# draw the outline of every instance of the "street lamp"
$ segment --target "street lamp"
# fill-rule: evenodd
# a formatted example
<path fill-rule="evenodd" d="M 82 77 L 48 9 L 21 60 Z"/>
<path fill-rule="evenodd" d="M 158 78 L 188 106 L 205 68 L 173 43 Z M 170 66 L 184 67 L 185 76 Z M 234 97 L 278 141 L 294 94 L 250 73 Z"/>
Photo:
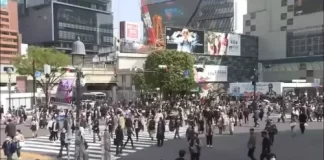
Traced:
<path fill-rule="evenodd" d="M 162 101 L 162 89 L 163 81 L 161 81 L 160 84 L 159 92 L 160 96 L 160 101 Z M 167 65 L 158 65 L 158 68 L 162 70 L 162 69 L 166 69 L 165 70 L 167 73 L 168 69 Z"/>
<path fill-rule="evenodd" d="M 81 78 L 83 77 L 82 72 L 82 67 L 84 62 L 84 58 L 86 54 L 85 49 L 84 43 L 80 41 L 80 39 L 78 36 L 77 41 L 73 42 L 72 47 L 72 53 L 71 51 L 72 59 L 72 64 L 76 71 L 76 122 L 79 123 L 80 121 L 79 117 L 80 117 L 81 99 L 81 93 L 80 95 L 81 89 Z"/>
<path fill-rule="evenodd" d="M 258 73 L 257 69 L 254 68 L 254 70 L 252 78 L 253 92 L 253 105 L 252 105 L 254 110 L 255 110 L 257 106 L 256 101 L 256 84 L 258 80 Z"/>
<path fill-rule="evenodd" d="M 84 62 L 84 58 L 86 54 L 85 49 L 84 43 L 80 41 L 80 40 L 79 36 L 76 41 L 72 43 L 72 50 L 71 54 L 72 58 L 72 64 L 76 71 L 76 102 L 75 100 L 76 108 L 76 125 L 75 125 L 78 129 L 80 126 L 80 118 L 81 98 L 81 79 L 83 76 L 82 69 L 81 71 Z M 75 134 L 76 134 L 75 139 L 75 156 L 74 154 L 75 160 L 81 159 L 80 158 L 84 154 L 81 150 L 81 145 L 84 145 L 81 137 L 80 130 L 77 130 Z"/>
<path fill-rule="evenodd" d="M 13 69 L 12 71 L 12 67 L 11 69 L 10 67 L 6 69 L 8 70 L 6 71 L 8 75 L 8 84 L 9 98 L 9 107 L 11 110 L 11 76 Z"/>

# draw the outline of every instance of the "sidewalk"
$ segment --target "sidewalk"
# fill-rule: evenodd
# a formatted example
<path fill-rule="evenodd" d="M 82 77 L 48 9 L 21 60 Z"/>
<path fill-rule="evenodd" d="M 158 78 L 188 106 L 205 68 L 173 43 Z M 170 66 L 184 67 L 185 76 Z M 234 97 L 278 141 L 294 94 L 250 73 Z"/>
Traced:
<path fill-rule="evenodd" d="M 21 154 L 21 158 L 18 160 L 55 160 L 55 158 L 48 156 L 46 156 L 41 154 L 29 152 L 22 152 Z M 0 154 L 0 159 L 6 159 L 6 158 L 3 153 L 3 151 L 1 151 Z M 13 160 L 17 160 L 18 159 L 16 154 L 13 155 Z"/>

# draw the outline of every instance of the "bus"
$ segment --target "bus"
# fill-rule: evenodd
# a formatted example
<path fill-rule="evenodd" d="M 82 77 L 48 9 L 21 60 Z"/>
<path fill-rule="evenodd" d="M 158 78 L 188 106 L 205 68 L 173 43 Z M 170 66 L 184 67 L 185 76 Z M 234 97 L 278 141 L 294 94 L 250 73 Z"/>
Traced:
<path fill-rule="evenodd" d="M 106 100 L 106 94 L 102 92 L 90 92 L 86 93 L 83 93 L 82 97 L 82 101 L 88 100 L 93 101 L 101 101 Z"/>

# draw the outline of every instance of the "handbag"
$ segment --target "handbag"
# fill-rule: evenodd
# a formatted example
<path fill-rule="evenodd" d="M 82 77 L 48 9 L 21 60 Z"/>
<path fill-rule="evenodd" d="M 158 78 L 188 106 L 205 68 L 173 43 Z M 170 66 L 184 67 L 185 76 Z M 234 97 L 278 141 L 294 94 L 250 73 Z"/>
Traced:
<path fill-rule="evenodd" d="M 87 148 L 89 147 L 87 142 L 85 140 L 84 143 L 85 149 L 89 149 Z"/>

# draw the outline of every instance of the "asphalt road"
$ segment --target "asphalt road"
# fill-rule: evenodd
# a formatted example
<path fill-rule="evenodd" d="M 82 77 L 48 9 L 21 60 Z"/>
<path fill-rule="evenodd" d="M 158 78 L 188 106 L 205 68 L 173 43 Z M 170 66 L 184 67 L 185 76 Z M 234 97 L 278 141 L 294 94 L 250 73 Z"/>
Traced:
<path fill-rule="evenodd" d="M 272 149 L 277 156 L 279 160 L 323 160 L 323 122 L 314 122 L 309 124 L 305 134 L 302 136 L 298 127 L 296 131 L 297 135 L 294 137 L 291 136 L 289 124 L 287 123 L 284 124 L 280 123 L 276 124 L 280 132 L 276 135 L 274 145 Z M 234 135 L 215 135 L 213 141 L 213 148 L 209 148 L 203 147 L 202 150 L 201 160 L 213 160 L 217 159 L 224 160 L 250 160 L 247 156 L 247 146 L 249 125 L 244 125 L 246 126 L 236 128 Z M 163 147 L 159 148 L 155 146 L 142 150 L 120 159 L 121 160 L 172 160 L 177 158 L 179 149 L 185 149 L 188 153 L 188 144 L 184 138 L 179 140 L 173 140 L 167 141 Z M 257 142 L 258 146 L 255 152 L 255 157 L 259 159 L 262 138 L 259 133 L 257 133 L 258 137 Z M 263 130 L 265 125 L 263 125 L 255 130 L 259 132 Z M 204 144 L 206 144 L 204 136 L 202 134 L 201 139 Z M 187 154 L 186 159 L 189 159 L 189 154 Z"/>

